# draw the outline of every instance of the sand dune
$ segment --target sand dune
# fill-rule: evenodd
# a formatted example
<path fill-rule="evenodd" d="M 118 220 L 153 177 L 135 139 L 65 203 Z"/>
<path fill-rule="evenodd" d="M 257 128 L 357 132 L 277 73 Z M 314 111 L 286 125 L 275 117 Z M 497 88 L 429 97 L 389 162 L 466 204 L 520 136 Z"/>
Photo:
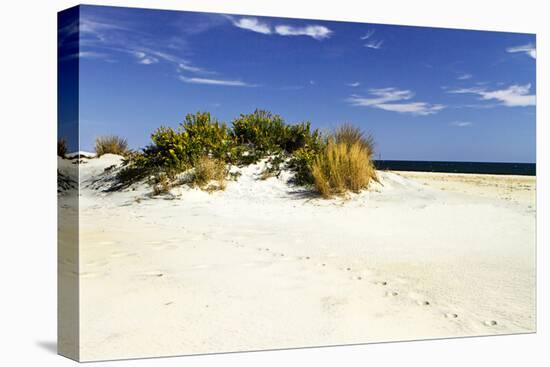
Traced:
<path fill-rule="evenodd" d="M 150 197 L 147 184 L 136 185 L 121 192 L 106 192 L 116 169 L 104 170 L 120 163 L 120 156 L 106 155 L 98 159 L 83 159 L 80 174 L 80 354 L 82 360 L 189 354 L 463 336 L 531 332 L 535 330 L 535 178 L 500 176 L 379 172 L 381 184 L 374 184 L 367 192 L 352 195 L 347 199 L 322 200 L 305 190 L 287 184 L 288 175 L 260 181 L 261 164 L 244 167 L 237 182 L 229 182 L 226 191 L 209 194 L 192 188 L 175 188 L 169 196 Z M 507 195 L 494 193 L 496 184 Z"/>

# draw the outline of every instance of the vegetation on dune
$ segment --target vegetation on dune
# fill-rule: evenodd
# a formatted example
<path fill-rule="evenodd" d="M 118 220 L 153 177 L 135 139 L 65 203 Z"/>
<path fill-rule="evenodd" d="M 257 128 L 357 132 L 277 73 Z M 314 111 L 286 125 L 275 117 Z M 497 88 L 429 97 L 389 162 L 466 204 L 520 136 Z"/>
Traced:
<path fill-rule="evenodd" d="M 67 144 L 66 139 L 62 138 L 63 139 L 58 140 L 57 145 L 57 156 L 62 158 L 66 158 L 65 157 L 67 153 Z"/>
<path fill-rule="evenodd" d="M 316 157 L 312 166 L 312 174 L 314 181 L 314 185 L 317 190 L 323 197 L 328 198 L 338 194 L 343 194 L 349 191 L 356 192 L 366 189 L 371 181 L 376 178 L 375 169 L 370 158 L 371 152 L 359 142 L 349 143 L 338 142 L 331 138 L 323 151 Z"/>
<path fill-rule="evenodd" d="M 194 168 L 193 174 L 191 179 L 191 183 L 196 186 L 207 191 L 224 190 L 226 186 L 226 178 L 228 174 L 228 170 L 225 163 L 219 159 L 211 158 L 207 156 L 203 156 L 198 161 Z"/>
<path fill-rule="evenodd" d="M 357 192 L 367 187 L 371 179 L 377 179 L 371 159 L 373 155 L 373 139 L 351 125 L 344 125 L 328 136 L 323 136 L 307 122 L 287 125 L 280 116 L 263 110 L 257 110 L 249 114 L 242 114 L 234 120 L 231 127 L 214 119 L 208 112 L 189 113 L 177 128 L 159 127 L 151 136 L 151 143 L 140 152 L 126 152 L 124 168 L 117 174 L 122 187 L 148 177 L 156 195 L 167 192 L 178 182 L 182 182 L 178 177 L 184 172 L 190 173 L 185 182 L 208 191 L 224 190 L 229 173 L 227 165 L 247 165 L 267 158 L 265 171 L 260 175 L 261 180 L 278 176 L 282 169 L 289 169 L 295 173 L 293 182 L 298 185 L 310 186 L 326 198 L 349 191 Z"/>
<path fill-rule="evenodd" d="M 102 136 L 97 138 L 95 142 L 95 151 L 98 157 L 99 157 L 105 154 L 115 154 L 123 156 L 128 153 L 128 144 L 126 139 L 113 135 L 108 136 Z"/>
<path fill-rule="evenodd" d="M 335 130 L 334 135 L 334 140 L 337 144 L 341 143 L 346 144 L 350 146 L 356 143 L 363 147 L 368 154 L 371 159 L 374 154 L 374 138 L 370 135 L 365 136 L 364 132 L 358 128 L 348 123 L 347 123 L 340 126 Z"/>
<path fill-rule="evenodd" d="M 376 171 L 372 159 L 374 152 L 374 138 L 370 135 L 366 136 L 360 129 L 349 124 L 343 124 L 337 128 L 333 134 L 327 139 L 327 143 L 323 149 L 315 156 L 311 168 L 311 174 L 316 189 L 323 197 L 328 198 L 338 194 L 342 194 L 349 191 L 356 192 L 366 189 L 372 180 L 377 181 Z"/>

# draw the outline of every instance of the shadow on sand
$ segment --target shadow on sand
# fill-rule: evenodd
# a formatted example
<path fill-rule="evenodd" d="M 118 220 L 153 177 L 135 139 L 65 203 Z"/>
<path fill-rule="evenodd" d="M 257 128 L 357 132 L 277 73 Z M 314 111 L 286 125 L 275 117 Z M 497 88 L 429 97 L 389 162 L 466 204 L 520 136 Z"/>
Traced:
<path fill-rule="evenodd" d="M 56 354 L 57 354 L 57 342 L 55 341 L 38 341 L 37 340 L 36 345 L 51 353 Z"/>

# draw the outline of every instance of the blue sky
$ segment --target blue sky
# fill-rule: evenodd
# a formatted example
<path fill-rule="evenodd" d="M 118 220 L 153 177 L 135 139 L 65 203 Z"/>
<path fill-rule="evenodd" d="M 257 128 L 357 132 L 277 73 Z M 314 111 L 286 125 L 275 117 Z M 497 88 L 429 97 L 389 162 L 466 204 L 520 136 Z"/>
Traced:
<path fill-rule="evenodd" d="M 91 150 L 96 136 L 114 134 L 126 137 L 133 148 L 140 148 L 149 143 L 150 133 L 160 125 L 177 126 L 188 112 L 209 111 L 217 118 L 229 124 L 237 116 L 260 107 L 281 115 L 288 122 L 312 121 L 313 126 L 327 131 L 344 122 L 352 123 L 373 134 L 377 143 L 377 152 L 382 159 L 535 162 L 535 125 L 536 56 L 534 35 L 310 20 L 105 7 L 83 6 L 80 10 L 80 47 L 78 57 L 80 64 L 80 138 L 82 150 Z"/>

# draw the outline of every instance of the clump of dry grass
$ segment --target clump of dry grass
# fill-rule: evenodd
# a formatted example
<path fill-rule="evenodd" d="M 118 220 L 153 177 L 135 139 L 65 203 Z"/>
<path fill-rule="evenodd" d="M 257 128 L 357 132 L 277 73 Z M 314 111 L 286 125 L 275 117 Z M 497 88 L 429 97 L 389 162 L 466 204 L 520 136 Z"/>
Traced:
<path fill-rule="evenodd" d="M 113 135 L 108 136 L 104 136 L 96 138 L 95 146 L 95 150 L 98 157 L 108 153 L 113 154 L 124 156 L 128 153 L 128 144 L 126 139 Z"/>
<path fill-rule="evenodd" d="M 192 180 L 192 184 L 207 191 L 225 190 L 226 186 L 226 178 L 228 174 L 228 171 L 224 162 L 220 160 L 208 157 L 207 155 L 200 158 L 195 166 Z M 216 181 L 213 184 L 212 181 Z"/>
<path fill-rule="evenodd" d="M 372 153 L 369 146 L 359 139 L 355 139 L 354 135 L 346 135 L 343 141 L 341 136 L 339 142 L 336 137 L 330 138 L 325 148 L 315 159 L 312 166 L 312 173 L 314 180 L 314 185 L 318 192 L 325 198 L 329 198 L 334 195 L 343 194 L 349 191 L 356 192 L 367 188 L 372 179 L 376 180 L 376 175 L 374 166 L 371 159 Z"/>
<path fill-rule="evenodd" d="M 362 130 L 350 124 L 343 124 L 337 128 L 333 135 L 334 141 L 338 144 L 342 143 L 351 146 L 357 142 L 367 153 L 370 160 L 374 153 L 374 138 L 370 135 L 365 135 Z"/>
<path fill-rule="evenodd" d="M 159 173 L 153 177 L 151 184 L 153 188 L 153 195 L 156 196 L 169 193 L 173 185 L 172 180 L 165 172 L 161 172 Z"/>

